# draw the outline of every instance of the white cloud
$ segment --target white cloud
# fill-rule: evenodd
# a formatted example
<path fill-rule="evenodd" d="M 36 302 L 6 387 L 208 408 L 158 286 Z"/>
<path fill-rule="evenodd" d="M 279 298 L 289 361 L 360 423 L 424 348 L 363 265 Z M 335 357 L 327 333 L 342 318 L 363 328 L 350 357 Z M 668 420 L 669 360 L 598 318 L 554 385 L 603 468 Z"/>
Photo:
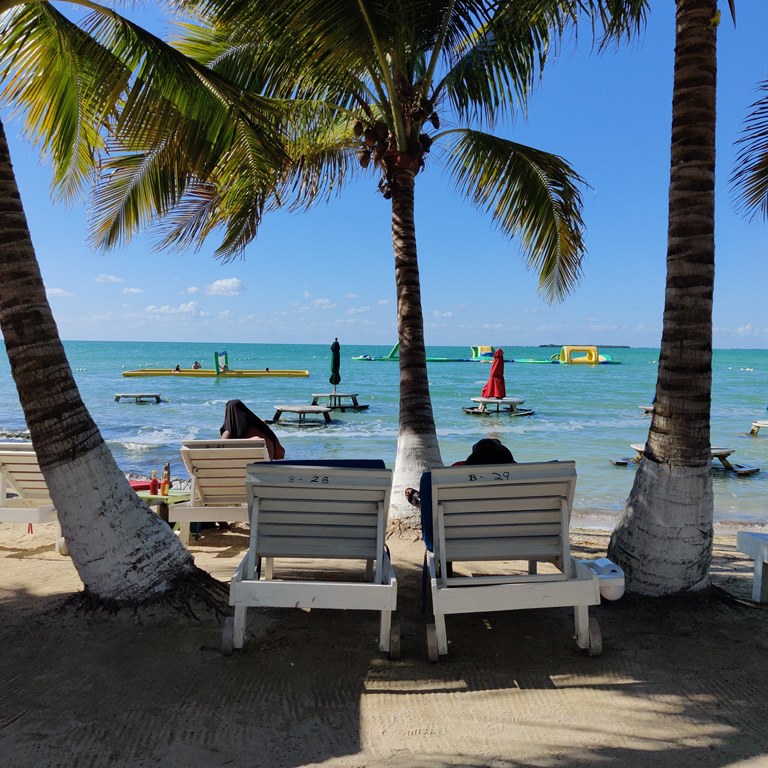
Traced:
<path fill-rule="evenodd" d="M 377 302 L 377 304 L 381 305 L 385 305 L 389 304 L 389 300 L 387 299 L 379 299 Z"/>
<path fill-rule="evenodd" d="M 70 297 L 74 295 L 70 292 L 60 288 L 46 288 L 46 293 L 48 296 L 61 297 Z"/>
<path fill-rule="evenodd" d="M 333 309 L 336 305 L 330 299 L 326 298 L 322 298 L 313 300 L 312 304 L 315 308 L 324 309 L 322 310 Z"/>
<path fill-rule="evenodd" d="M 442 312 L 438 310 L 435 310 L 433 314 L 434 318 L 449 318 L 453 317 L 453 313 L 449 311 L 444 311 Z"/>
<path fill-rule="evenodd" d="M 139 294 L 143 293 L 143 289 L 139 288 L 129 288 L 131 287 L 123 289 L 123 294 Z"/>
<path fill-rule="evenodd" d="M 355 299 L 357 298 L 357 294 L 353 293 L 347 293 L 343 296 L 347 299 Z"/>
<path fill-rule="evenodd" d="M 347 314 L 354 315 L 367 313 L 371 311 L 369 307 L 359 307 L 355 308 L 350 308 L 347 310 Z"/>
<path fill-rule="evenodd" d="M 200 293 L 200 288 L 195 286 L 190 286 L 184 291 L 182 291 L 182 293 L 191 294 L 195 294 Z"/>
<path fill-rule="evenodd" d="M 227 296 L 234 296 L 239 294 L 245 290 L 245 285 L 237 278 L 227 278 L 214 281 L 205 288 L 208 295 Z"/>
<path fill-rule="evenodd" d="M 305 290 L 303 294 L 303 295 L 305 299 L 309 299 L 311 296 L 310 292 L 306 290 Z"/>
<path fill-rule="evenodd" d="M 175 307 L 168 305 L 159 306 L 155 305 L 150 305 L 145 308 L 146 313 L 150 315 L 196 317 L 202 318 L 207 316 L 207 312 L 196 302 L 192 301 Z"/>
<path fill-rule="evenodd" d="M 100 274 L 95 278 L 95 282 L 102 283 L 107 283 L 114 284 L 123 283 L 124 279 L 117 276 L 105 274 Z"/>

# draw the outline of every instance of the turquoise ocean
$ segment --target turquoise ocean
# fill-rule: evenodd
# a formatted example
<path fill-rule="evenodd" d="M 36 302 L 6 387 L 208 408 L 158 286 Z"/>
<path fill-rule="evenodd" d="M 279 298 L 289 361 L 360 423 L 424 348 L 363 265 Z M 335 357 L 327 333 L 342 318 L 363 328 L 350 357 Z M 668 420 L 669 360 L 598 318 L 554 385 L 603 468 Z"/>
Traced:
<path fill-rule="evenodd" d="M 66 353 L 84 401 L 123 471 L 145 475 L 170 460 L 173 476 L 186 476 L 178 451 L 182 440 L 218 437 L 226 400 L 239 398 L 264 419 L 273 418 L 275 405 L 310 403 L 312 394 L 330 392 L 330 338 L 328 345 L 210 344 L 197 343 L 65 342 Z M 611 528 L 621 512 L 633 481 L 634 466 L 614 466 L 610 459 L 633 455 L 630 444 L 645 441 L 650 421 L 639 406 L 652 402 L 656 378 L 658 349 L 604 347 L 621 365 L 575 366 L 506 363 L 505 374 L 508 397 L 520 397 L 536 414 L 528 417 L 476 416 L 462 412 L 487 381 L 490 365 L 476 362 L 428 363 L 429 379 L 443 461 L 447 464 L 465 458 L 474 442 L 484 436 L 499 437 L 520 461 L 575 459 L 578 475 L 573 524 Z M 763 467 L 755 476 L 739 477 L 714 469 L 715 517 L 718 526 L 768 526 L 768 427 L 755 437 L 748 436 L 752 421 L 768 417 L 768 350 L 715 350 L 713 364 L 712 444 L 734 449 L 732 460 Z M 398 363 L 352 360 L 355 355 L 387 355 L 390 347 L 345 345 L 342 339 L 340 392 L 354 393 L 371 408 L 362 412 L 334 412 L 331 426 L 305 427 L 274 425 L 289 458 L 380 457 L 391 467 L 395 460 L 398 417 Z M 214 351 L 228 351 L 230 368 L 307 369 L 310 377 L 230 379 L 171 377 L 124 378 L 124 369 L 190 367 L 195 359 L 212 368 Z M 0 355 L 0 437 L 5 440 L 26 428 L 4 349 Z M 548 359 L 557 349 L 503 346 L 505 358 Z M 162 403 L 115 402 L 115 393 L 160 393 Z M 470 357 L 469 347 L 428 347 L 429 356 Z"/>

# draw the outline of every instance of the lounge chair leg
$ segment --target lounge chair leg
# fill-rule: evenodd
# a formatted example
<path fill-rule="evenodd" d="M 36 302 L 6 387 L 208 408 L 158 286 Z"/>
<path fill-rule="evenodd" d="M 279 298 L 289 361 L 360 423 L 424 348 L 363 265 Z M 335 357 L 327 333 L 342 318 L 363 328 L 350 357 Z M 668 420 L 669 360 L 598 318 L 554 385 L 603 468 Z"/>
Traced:
<path fill-rule="evenodd" d="M 369 582 L 373 580 L 374 572 L 374 561 L 371 559 L 367 559 L 365 567 L 365 579 Z"/>
<path fill-rule="evenodd" d="M 576 639 L 577 645 L 580 649 L 589 649 L 589 611 L 588 606 L 578 605 L 574 607 Z"/>
<path fill-rule="evenodd" d="M 768 602 L 768 569 L 762 559 L 756 558 L 754 566 L 753 587 L 752 599 L 757 602 L 764 603 Z"/>
<path fill-rule="evenodd" d="M 427 642 L 428 660 L 432 663 L 437 663 L 439 659 L 438 647 L 436 629 L 434 624 L 427 624 L 426 627 Z"/>
<path fill-rule="evenodd" d="M 392 612 L 388 610 L 381 611 L 380 624 L 379 651 L 387 653 L 390 653 L 390 634 L 392 622 Z"/>
<path fill-rule="evenodd" d="M 443 614 L 434 609 L 434 623 L 437 640 L 437 646 L 439 655 L 446 655 L 448 652 L 448 647 L 447 634 L 444 614 Z M 433 594 L 433 608 L 435 607 L 436 601 Z"/>
<path fill-rule="evenodd" d="M 270 557 L 264 557 L 264 578 L 267 580 L 272 580 L 274 571 L 274 558 Z"/>
<path fill-rule="evenodd" d="M 247 606 L 235 606 L 235 611 L 233 625 L 233 647 L 239 649 L 243 648 L 245 637 L 246 618 Z"/>
<path fill-rule="evenodd" d="M 181 542 L 187 547 L 189 546 L 190 528 L 190 522 L 181 521 L 179 529 L 179 537 Z"/>

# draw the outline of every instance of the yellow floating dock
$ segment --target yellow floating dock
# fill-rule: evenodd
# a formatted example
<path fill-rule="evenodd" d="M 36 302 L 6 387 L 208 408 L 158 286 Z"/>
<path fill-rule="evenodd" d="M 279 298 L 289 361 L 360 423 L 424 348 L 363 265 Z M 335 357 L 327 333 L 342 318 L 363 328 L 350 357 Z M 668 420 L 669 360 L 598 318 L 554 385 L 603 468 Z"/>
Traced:
<path fill-rule="evenodd" d="M 144 369 L 124 371 L 121 376 L 128 377 L 157 377 L 161 376 L 186 377 L 247 378 L 280 377 L 309 377 L 309 370 L 270 369 L 256 369 L 230 370 L 218 372 L 214 369 L 192 368 L 185 368 L 177 370 L 169 368 L 164 369 L 156 368 L 146 368 Z"/>

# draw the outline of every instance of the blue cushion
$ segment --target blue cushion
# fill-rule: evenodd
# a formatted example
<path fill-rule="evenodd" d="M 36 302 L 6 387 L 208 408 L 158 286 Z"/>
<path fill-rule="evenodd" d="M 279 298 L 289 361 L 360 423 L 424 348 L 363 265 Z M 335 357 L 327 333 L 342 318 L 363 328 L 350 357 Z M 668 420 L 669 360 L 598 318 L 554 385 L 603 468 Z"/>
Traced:
<path fill-rule="evenodd" d="M 431 552 L 433 551 L 433 524 L 432 511 L 431 488 L 431 472 L 424 472 L 421 477 L 419 490 L 422 534 L 422 538 L 427 549 Z"/>

